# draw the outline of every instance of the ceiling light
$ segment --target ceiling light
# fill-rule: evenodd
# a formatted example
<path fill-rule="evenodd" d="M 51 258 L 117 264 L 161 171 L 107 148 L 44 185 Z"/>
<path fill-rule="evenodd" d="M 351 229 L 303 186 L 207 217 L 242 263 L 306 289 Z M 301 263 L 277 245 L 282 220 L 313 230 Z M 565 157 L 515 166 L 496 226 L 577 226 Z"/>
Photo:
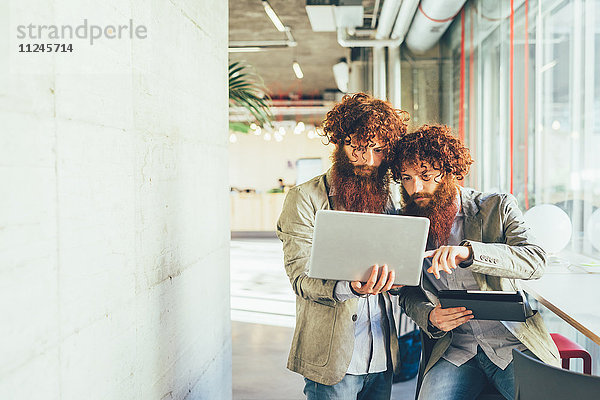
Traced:
<path fill-rule="evenodd" d="M 300 79 L 302 79 L 304 75 L 298 62 L 294 60 L 293 65 L 293 69 L 297 78 Z"/>
<path fill-rule="evenodd" d="M 262 3 L 265 10 L 265 11 L 279 32 L 285 32 L 285 28 L 283 24 L 267 0 L 263 0 Z"/>
<path fill-rule="evenodd" d="M 302 133 L 305 129 L 305 125 L 301 120 L 300 123 L 299 121 L 294 129 L 294 134 L 298 134 Z"/>
<path fill-rule="evenodd" d="M 230 136 L 229 141 L 230 139 L 230 143 L 236 143 L 237 141 L 237 135 L 234 133 L 233 132 Z"/>
<path fill-rule="evenodd" d="M 552 68 L 557 65 L 557 60 L 554 60 L 541 67 L 540 72 L 544 72 Z"/>
<path fill-rule="evenodd" d="M 271 139 L 271 134 L 267 132 L 263 135 L 264 140 L 266 141 L 270 141 Z"/>
<path fill-rule="evenodd" d="M 330 5 L 308 5 L 307 3 L 306 7 L 306 12 L 313 31 L 316 32 L 336 32 L 336 25 L 334 9 L 336 6 L 332 4 Z"/>
<path fill-rule="evenodd" d="M 284 127 L 280 127 L 278 131 L 278 134 L 282 136 L 283 136 L 287 133 L 286 132 Z"/>
<path fill-rule="evenodd" d="M 254 128 L 254 135 L 261 135 L 262 130 L 260 126 L 257 126 L 255 130 Z"/>
<path fill-rule="evenodd" d="M 333 70 L 334 78 L 339 90 L 344 93 L 348 93 L 349 71 L 349 66 L 347 62 L 343 59 L 333 66 Z"/>

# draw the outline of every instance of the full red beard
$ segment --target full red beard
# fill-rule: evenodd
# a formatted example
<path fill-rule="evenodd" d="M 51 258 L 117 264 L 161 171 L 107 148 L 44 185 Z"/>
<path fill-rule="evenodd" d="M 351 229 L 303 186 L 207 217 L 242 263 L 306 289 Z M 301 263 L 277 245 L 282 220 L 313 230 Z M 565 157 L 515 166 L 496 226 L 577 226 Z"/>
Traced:
<path fill-rule="evenodd" d="M 356 166 L 351 163 L 342 146 L 337 146 L 333 154 L 332 179 L 332 184 L 335 189 L 336 203 L 336 208 L 339 206 L 348 211 L 372 213 L 383 213 L 389 197 L 389 180 L 388 167 L 386 163 L 382 163 L 379 167 L 361 166 Z"/>
<path fill-rule="evenodd" d="M 443 179 L 432 194 L 428 193 L 415 193 L 410 197 L 404 188 L 401 189 L 402 199 L 405 205 L 403 213 L 405 215 L 426 217 L 430 220 L 430 224 L 428 240 L 428 248 L 436 248 L 443 245 L 447 245 L 453 223 L 459 209 L 459 205 L 456 200 L 458 188 L 454 181 L 444 178 Z M 415 197 L 425 197 L 430 198 L 429 202 L 423 206 L 419 206 L 415 201 Z"/>

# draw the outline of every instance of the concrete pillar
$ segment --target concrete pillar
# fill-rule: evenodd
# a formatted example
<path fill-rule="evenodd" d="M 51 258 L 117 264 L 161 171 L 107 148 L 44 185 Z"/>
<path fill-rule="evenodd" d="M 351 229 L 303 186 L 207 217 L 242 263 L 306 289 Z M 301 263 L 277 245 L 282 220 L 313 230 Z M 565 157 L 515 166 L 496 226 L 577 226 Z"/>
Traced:
<path fill-rule="evenodd" d="M 0 57 L 0 122 L 0 179 L 3 187 L 0 199 L 0 311 L 2 318 L 0 354 L 0 399 L 22 400 L 179 399 L 231 399 L 231 341 L 229 287 L 229 230 L 227 70 L 228 2 L 113 0 L 87 2 L 56 0 L 0 1 L 0 18 L 6 18 L 11 32 L 0 46 L 6 57 Z M 18 54 L 16 26 L 32 24 L 80 26 L 86 18 L 88 25 L 143 25 L 147 33 L 144 38 L 130 38 L 128 29 L 122 38 L 76 39 L 22 41 L 73 43 L 73 53 Z"/>

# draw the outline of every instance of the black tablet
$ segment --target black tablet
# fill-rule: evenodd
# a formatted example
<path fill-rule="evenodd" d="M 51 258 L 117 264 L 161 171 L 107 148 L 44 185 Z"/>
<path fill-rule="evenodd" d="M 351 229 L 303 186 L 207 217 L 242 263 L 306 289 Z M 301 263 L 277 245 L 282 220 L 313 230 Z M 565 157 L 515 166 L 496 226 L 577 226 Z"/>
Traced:
<path fill-rule="evenodd" d="M 442 308 L 465 307 L 473 312 L 474 319 L 487 320 L 517 321 L 522 322 L 527 318 L 534 314 L 530 308 L 525 297 L 522 292 L 484 291 L 452 290 L 440 290 L 438 295 Z"/>

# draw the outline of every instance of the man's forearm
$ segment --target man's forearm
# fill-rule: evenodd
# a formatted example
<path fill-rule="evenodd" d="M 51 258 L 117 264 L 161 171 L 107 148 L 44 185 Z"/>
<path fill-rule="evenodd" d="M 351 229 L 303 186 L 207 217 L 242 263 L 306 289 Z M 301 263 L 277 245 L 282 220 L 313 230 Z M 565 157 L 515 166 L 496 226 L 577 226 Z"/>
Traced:
<path fill-rule="evenodd" d="M 400 305 L 408 316 L 431 338 L 442 338 L 447 333 L 433 327 L 435 329 L 430 329 L 429 318 L 429 313 L 436 307 L 425 295 L 420 287 L 403 287 L 398 294 Z"/>
<path fill-rule="evenodd" d="M 350 282 L 346 281 L 337 281 L 335 285 L 334 292 L 334 296 L 336 300 L 342 302 L 351 299 L 360 297 L 360 295 L 354 292 L 351 287 Z"/>
<path fill-rule="evenodd" d="M 483 243 L 472 241 L 468 241 L 473 250 L 473 262 L 467 268 L 474 272 L 487 275 L 513 279 L 536 279 L 542 276 L 546 265 L 546 259 L 544 251 L 539 247 L 531 244 L 525 245 L 511 246 L 507 244 L 493 243 Z"/>
<path fill-rule="evenodd" d="M 308 277 L 305 271 L 305 267 L 303 267 L 299 264 L 306 264 L 301 262 L 301 260 L 298 260 L 286 265 L 286 271 L 290 280 L 292 287 L 295 294 L 306 299 L 330 305 L 332 305 L 337 301 L 335 298 L 334 291 L 335 285 L 337 281 L 313 278 Z"/>

